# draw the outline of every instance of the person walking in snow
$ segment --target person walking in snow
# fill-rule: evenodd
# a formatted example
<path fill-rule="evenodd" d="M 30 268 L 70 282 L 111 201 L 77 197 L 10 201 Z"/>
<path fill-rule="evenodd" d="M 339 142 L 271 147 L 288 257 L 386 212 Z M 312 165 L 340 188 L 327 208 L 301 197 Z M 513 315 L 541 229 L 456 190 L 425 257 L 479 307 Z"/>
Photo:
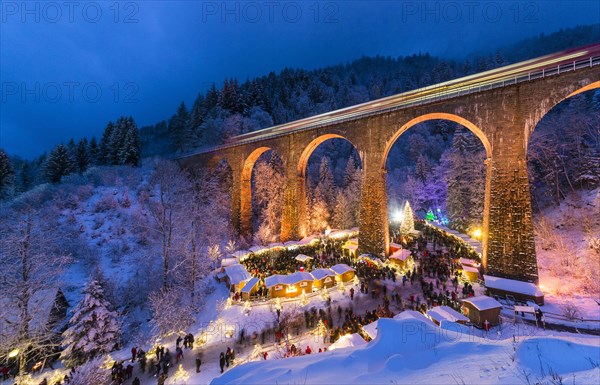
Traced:
<path fill-rule="evenodd" d="M 135 377 L 132 383 L 132 385 L 141 385 L 140 379 L 137 377 Z"/>
<path fill-rule="evenodd" d="M 177 340 L 176 338 L 176 347 L 177 349 L 180 345 L 182 341 L 183 340 L 181 336 L 178 336 Z"/>
<path fill-rule="evenodd" d="M 196 367 L 196 373 L 200 373 L 200 371 L 202 360 L 202 354 L 203 353 L 199 352 L 196 357 L 195 361 Z"/>
<path fill-rule="evenodd" d="M 136 357 L 137 353 L 137 347 L 133 346 L 135 347 L 132 347 L 131 352 L 132 357 L 131 361 L 134 362 L 135 362 Z"/>
<path fill-rule="evenodd" d="M 223 373 L 225 365 L 225 356 L 223 352 L 220 353 L 219 364 L 221 369 L 221 373 Z"/>

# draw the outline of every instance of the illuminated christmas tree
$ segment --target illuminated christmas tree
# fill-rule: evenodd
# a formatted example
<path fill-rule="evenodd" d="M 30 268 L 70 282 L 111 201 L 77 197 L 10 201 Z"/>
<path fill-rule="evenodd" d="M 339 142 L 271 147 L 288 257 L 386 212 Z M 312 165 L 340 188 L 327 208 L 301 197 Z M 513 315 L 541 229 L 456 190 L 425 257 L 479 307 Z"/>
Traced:
<path fill-rule="evenodd" d="M 414 219 L 412 210 L 408 201 L 405 204 L 402 224 L 400 228 L 401 233 L 406 234 L 407 234 L 414 230 Z"/>
<path fill-rule="evenodd" d="M 306 306 L 309 302 L 307 296 L 307 295 L 304 289 L 303 288 L 300 298 L 300 302 L 301 306 Z"/>
<path fill-rule="evenodd" d="M 189 375 L 187 371 L 183 368 L 182 364 L 180 364 L 174 376 L 174 384 L 181 385 L 187 385 L 189 380 Z"/>

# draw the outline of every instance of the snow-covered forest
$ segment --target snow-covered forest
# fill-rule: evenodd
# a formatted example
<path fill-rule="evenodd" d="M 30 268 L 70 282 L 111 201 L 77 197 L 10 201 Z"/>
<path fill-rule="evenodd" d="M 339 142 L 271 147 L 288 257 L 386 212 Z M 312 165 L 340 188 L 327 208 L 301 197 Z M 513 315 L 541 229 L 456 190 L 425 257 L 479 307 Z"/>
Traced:
<path fill-rule="evenodd" d="M 497 67 L 574 45 L 589 44 L 588 37 L 597 35 L 598 25 L 563 31 L 456 61 L 423 54 L 397 58 L 364 57 L 350 63 L 314 70 L 290 69 L 242 82 L 232 78 L 198 96 L 189 106 L 182 101 L 171 118 L 139 129 L 133 117 L 121 117 L 106 125 L 102 137 L 73 139 L 30 161 L 0 152 L 0 359 L 18 346 L 23 368 L 27 362 L 62 360 L 68 365 L 79 365 L 124 347 L 149 345 L 156 339 L 194 326 L 200 312 L 217 306 L 206 301 L 214 289 L 207 278 L 220 264 L 221 258 L 237 249 L 279 241 L 283 203 L 283 163 L 277 154 L 269 150 L 258 159 L 252 173 L 254 239 L 236 238 L 230 224 L 232 171 L 225 166 L 212 170 L 183 170 L 169 158 L 220 143 L 240 134 Z M 561 301 L 572 295 L 600 298 L 597 278 L 600 273 L 600 92 L 585 92 L 555 107 L 535 128 L 527 152 L 541 282 Z M 409 201 L 417 217 L 424 218 L 429 210 L 448 220 L 448 226 L 465 233 L 482 226 L 485 173 L 483 145 L 472 132 L 453 122 L 438 120 L 419 124 L 400 137 L 391 150 L 387 163 L 387 189 L 390 218 Z M 358 227 L 362 164 L 354 146 L 343 139 L 333 139 L 318 147 L 307 162 L 308 229 L 315 235 L 328 228 L 347 229 Z"/>

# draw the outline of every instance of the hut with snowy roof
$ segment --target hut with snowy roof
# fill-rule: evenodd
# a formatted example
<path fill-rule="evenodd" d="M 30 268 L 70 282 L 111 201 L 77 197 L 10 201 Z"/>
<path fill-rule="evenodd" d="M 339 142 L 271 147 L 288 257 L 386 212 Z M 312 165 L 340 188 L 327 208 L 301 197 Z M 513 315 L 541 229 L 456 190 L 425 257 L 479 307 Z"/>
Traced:
<path fill-rule="evenodd" d="M 486 320 L 492 325 L 496 325 L 500 323 L 500 313 L 502 305 L 492 297 L 482 295 L 474 297 L 467 298 L 462 301 L 462 307 L 461 309 L 464 315 L 468 317 L 472 324 L 481 328 Z"/>
<path fill-rule="evenodd" d="M 334 286 L 336 282 L 335 278 L 336 274 L 332 270 L 324 268 L 320 268 L 314 270 L 310 272 L 314 279 L 313 286 L 318 289 L 327 288 Z"/>
<path fill-rule="evenodd" d="M 355 275 L 355 270 L 349 266 L 345 264 L 337 264 L 329 268 L 335 273 L 336 279 L 337 281 L 346 282 L 347 282 L 353 279 Z"/>

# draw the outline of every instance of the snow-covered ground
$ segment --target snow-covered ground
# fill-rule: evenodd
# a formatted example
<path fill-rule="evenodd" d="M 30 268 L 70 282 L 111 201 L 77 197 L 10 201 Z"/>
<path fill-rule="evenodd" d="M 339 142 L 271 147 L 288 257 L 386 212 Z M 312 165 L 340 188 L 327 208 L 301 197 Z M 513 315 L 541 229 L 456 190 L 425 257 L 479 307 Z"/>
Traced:
<path fill-rule="evenodd" d="M 467 383 L 490 384 L 549 383 L 560 376 L 565 382 L 580 384 L 597 383 L 600 379 L 600 338 L 538 331 L 537 335 L 512 339 L 512 332 L 516 328 L 506 327 L 499 336 L 493 329 L 488 337 L 482 337 L 479 331 L 471 333 L 466 329 L 465 333 L 442 329 L 416 319 L 393 320 L 389 319 L 379 319 L 377 337 L 364 348 L 350 348 L 286 359 L 250 363 L 234 368 L 211 382 L 211 384 L 397 384 L 456 384 Z"/>

